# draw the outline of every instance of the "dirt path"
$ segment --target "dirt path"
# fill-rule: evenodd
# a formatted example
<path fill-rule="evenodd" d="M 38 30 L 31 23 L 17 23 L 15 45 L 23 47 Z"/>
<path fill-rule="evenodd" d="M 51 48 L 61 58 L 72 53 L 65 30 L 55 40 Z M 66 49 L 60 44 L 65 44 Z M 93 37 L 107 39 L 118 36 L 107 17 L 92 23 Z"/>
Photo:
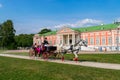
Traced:
<path fill-rule="evenodd" d="M 60 63 L 64 64 L 68 64 L 77 65 L 84 66 L 93 67 L 100 68 L 109 69 L 120 70 L 120 64 L 116 64 L 106 63 L 92 62 L 85 62 L 87 61 L 83 62 L 78 62 L 66 60 L 64 61 L 58 60 L 54 60 L 48 59 L 47 61 L 50 62 Z M 41 61 L 45 61 L 44 59 L 31 59 L 30 57 L 26 56 L 15 55 L 9 54 L 0 54 L 0 56 L 8 57 L 17 58 L 25 59 L 34 60 Z"/>

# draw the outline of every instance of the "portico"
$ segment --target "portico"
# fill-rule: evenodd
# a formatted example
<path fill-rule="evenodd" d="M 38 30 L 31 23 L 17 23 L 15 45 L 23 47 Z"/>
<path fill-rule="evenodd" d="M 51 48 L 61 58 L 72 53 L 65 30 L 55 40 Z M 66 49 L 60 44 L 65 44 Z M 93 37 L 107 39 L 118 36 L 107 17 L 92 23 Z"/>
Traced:
<path fill-rule="evenodd" d="M 61 44 L 66 46 L 72 44 L 74 44 L 78 41 L 80 37 L 79 32 L 77 32 L 73 30 L 70 28 L 65 27 L 63 28 L 57 32 L 57 42 L 56 40 L 57 44 L 61 45 Z"/>

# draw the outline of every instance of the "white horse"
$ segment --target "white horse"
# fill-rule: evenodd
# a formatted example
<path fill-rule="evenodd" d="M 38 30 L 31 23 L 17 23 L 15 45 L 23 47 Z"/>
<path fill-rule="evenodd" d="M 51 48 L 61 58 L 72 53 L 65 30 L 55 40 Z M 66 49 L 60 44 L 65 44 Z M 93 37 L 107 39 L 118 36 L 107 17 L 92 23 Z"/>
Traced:
<path fill-rule="evenodd" d="M 58 46 L 57 49 L 59 52 L 60 54 L 61 52 L 62 57 L 64 53 L 73 53 L 74 55 L 74 56 L 73 60 L 77 61 L 78 59 L 78 55 L 77 55 L 80 50 L 81 50 L 81 46 L 83 46 L 87 47 L 87 42 L 85 40 L 81 39 L 79 41 L 73 45 L 67 46 L 67 47 L 62 45 Z"/>

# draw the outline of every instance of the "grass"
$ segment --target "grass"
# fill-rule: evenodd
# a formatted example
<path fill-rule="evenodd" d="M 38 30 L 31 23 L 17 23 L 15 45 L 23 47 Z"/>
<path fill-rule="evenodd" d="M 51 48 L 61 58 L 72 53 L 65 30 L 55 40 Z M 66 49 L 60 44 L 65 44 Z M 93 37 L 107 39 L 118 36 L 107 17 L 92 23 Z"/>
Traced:
<path fill-rule="evenodd" d="M 110 63 L 116 63 L 120 64 L 120 54 L 79 54 L 79 61 L 88 61 L 97 62 Z M 28 56 L 28 53 L 26 52 L 22 52 L 16 53 L 18 52 L 14 53 L 16 52 L 12 53 L 6 53 L 8 54 L 21 55 L 23 55 Z M 74 56 L 73 54 L 65 54 L 65 59 L 70 60 L 72 60 Z"/>
<path fill-rule="evenodd" d="M 28 52 L 11 52 L 7 53 L 4 54 L 8 54 L 17 55 L 25 56 L 28 56 L 29 55 Z"/>
<path fill-rule="evenodd" d="M 120 78 L 120 70 L 116 70 L 102 69 L 96 68 L 84 67 L 72 65 L 64 64 L 53 63 L 47 62 L 38 61 L 28 60 L 12 58 L 2 57 L 0 57 L 0 80 L 119 80 Z"/>
<path fill-rule="evenodd" d="M 120 54 L 79 54 L 79 60 L 82 61 L 91 61 L 96 62 L 109 63 L 116 63 L 120 64 Z M 67 59 L 71 59 L 71 61 L 74 55 L 70 54 L 66 54 L 65 57 Z"/>
<path fill-rule="evenodd" d="M 0 50 L 0 53 L 4 52 L 6 50 Z"/>

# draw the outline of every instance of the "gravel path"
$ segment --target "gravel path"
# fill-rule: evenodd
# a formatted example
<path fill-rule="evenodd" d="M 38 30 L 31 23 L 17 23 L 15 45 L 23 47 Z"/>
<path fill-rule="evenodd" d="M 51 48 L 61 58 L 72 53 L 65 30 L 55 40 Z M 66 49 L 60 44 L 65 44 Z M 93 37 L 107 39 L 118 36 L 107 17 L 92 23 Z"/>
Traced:
<path fill-rule="evenodd" d="M 84 66 L 93 67 L 100 68 L 109 69 L 120 70 L 120 64 L 116 64 L 106 63 L 92 62 L 85 62 L 87 61 L 83 62 L 79 62 L 78 60 L 78 62 L 66 60 L 65 61 L 57 60 L 53 60 L 49 59 L 46 61 L 51 62 L 60 63 L 64 64 L 68 64 L 77 65 Z M 9 54 L 0 54 L 0 56 L 10 57 L 15 58 L 27 59 L 31 60 L 44 61 L 46 60 L 43 59 L 31 59 L 30 57 L 26 56 L 15 55 Z"/>

